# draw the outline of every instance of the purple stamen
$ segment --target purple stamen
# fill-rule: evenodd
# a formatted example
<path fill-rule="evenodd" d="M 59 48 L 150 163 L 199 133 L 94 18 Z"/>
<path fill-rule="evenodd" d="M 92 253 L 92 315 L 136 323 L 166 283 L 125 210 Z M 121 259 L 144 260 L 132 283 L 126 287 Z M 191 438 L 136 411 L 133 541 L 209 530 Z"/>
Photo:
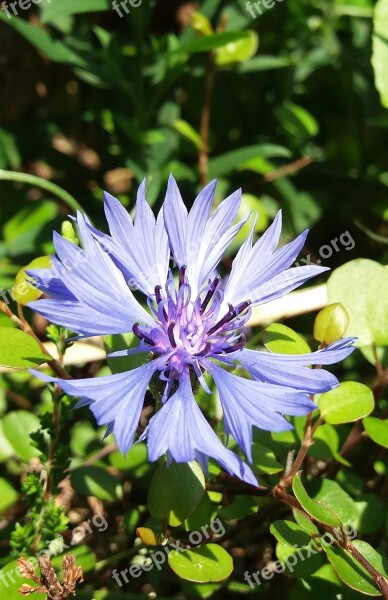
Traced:
<path fill-rule="evenodd" d="M 218 275 L 213 281 L 210 286 L 210 288 L 207 293 L 200 307 L 200 310 L 201 314 L 204 312 L 215 292 L 218 286 L 221 279 Z"/>
<path fill-rule="evenodd" d="M 208 331 L 208 335 L 210 335 L 218 330 L 225 324 L 231 321 L 236 315 L 235 309 L 232 305 L 228 303 L 229 309 L 225 316 L 218 322 Z"/>
<path fill-rule="evenodd" d="M 132 328 L 133 333 L 141 340 L 143 340 L 149 344 L 149 345 L 154 346 L 154 343 L 152 339 L 144 332 L 140 329 L 139 323 L 135 323 Z"/>
<path fill-rule="evenodd" d="M 176 324 L 173 320 L 169 325 L 167 331 L 168 337 L 172 346 L 175 348 L 177 345 L 174 336 L 173 330 Z"/>
<path fill-rule="evenodd" d="M 162 287 L 161 285 L 157 285 L 156 287 L 155 285 L 155 296 L 157 304 L 158 304 L 162 301 L 162 297 L 161 293 Z"/>
<path fill-rule="evenodd" d="M 185 275 L 186 269 L 187 268 L 184 264 L 179 270 L 179 289 L 183 284 L 185 279 Z"/>

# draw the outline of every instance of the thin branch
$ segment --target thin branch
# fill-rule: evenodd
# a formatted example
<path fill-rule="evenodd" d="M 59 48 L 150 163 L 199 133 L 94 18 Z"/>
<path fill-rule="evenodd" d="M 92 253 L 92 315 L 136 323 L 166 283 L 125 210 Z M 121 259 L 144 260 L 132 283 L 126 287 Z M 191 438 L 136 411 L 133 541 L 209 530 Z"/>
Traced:
<path fill-rule="evenodd" d="M 264 175 L 264 180 L 267 182 L 271 182 L 278 178 L 283 177 L 298 171 L 308 166 L 313 162 L 314 162 L 314 158 L 310 156 L 305 156 L 287 165 L 281 167 L 275 170 Z"/>

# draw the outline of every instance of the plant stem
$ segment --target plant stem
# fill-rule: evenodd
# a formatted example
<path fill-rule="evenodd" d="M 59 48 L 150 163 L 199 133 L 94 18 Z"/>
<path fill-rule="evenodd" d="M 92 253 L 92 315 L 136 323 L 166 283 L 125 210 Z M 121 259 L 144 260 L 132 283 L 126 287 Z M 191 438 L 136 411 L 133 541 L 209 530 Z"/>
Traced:
<path fill-rule="evenodd" d="M 60 199 L 75 212 L 78 210 L 83 211 L 82 208 L 75 198 L 59 186 L 51 182 L 31 174 L 9 171 L 0 169 L 0 181 L 11 181 L 19 183 L 27 184 L 44 189 Z"/>

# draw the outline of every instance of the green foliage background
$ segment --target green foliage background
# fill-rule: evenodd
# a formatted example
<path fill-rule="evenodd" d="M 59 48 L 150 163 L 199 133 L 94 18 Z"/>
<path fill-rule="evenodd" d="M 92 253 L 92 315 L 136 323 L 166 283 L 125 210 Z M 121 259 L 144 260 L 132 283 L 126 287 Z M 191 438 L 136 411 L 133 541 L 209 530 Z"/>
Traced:
<path fill-rule="evenodd" d="M 314 499 L 319 499 L 344 523 L 352 521 L 357 529 L 359 549 L 383 573 L 382 556 L 387 554 L 388 433 L 386 383 L 388 320 L 387 246 L 388 218 L 388 4 L 387 0 L 278 0 L 270 10 L 251 2 L 252 17 L 244 2 L 144 0 L 120 18 L 108 0 L 44 0 L 11 18 L 0 11 L 0 226 L 0 289 L 15 314 L 18 310 L 9 293 L 19 269 L 36 258 L 53 253 L 52 234 L 77 207 L 87 212 L 96 226 L 104 228 L 102 190 L 111 191 L 131 211 L 137 186 L 146 177 L 149 203 L 160 206 L 169 172 L 177 178 L 188 207 L 203 181 L 218 177 L 217 202 L 241 185 L 245 207 L 259 210 L 258 235 L 269 224 L 280 207 L 284 214 L 283 243 L 308 226 L 310 233 L 304 257 L 335 269 L 328 287 L 329 302 L 341 301 L 350 315 L 350 334 L 360 337 L 359 350 L 334 370 L 344 384 L 337 398 L 320 403 L 321 420 L 304 466 L 304 483 L 310 497 L 304 504 L 300 490 L 292 490 L 308 514 L 314 514 Z M 72 528 L 102 510 L 110 524 L 106 532 L 94 531 L 72 549 L 84 570 L 85 582 L 76 595 L 80 600 L 134 600 L 143 596 L 163 598 L 227 598 L 254 597 L 351 599 L 380 592 L 338 549 L 326 555 L 308 521 L 274 498 L 239 493 L 235 488 L 203 490 L 193 505 L 191 471 L 181 476 L 187 488 L 175 491 L 175 500 L 188 494 L 188 506 L 169 507 L 175 516 L 162 515 L 156 499 L 164 490 L 157 488 L 147 509 L 147 494 L 156 465 L 148 464 L 145 446 L 137 445 L 125 460 L 102 436 L 86 409 L 72 413 L 70 400 L 63 398 L 60 429 L 55 429 L 57 399 L 24 370 L 0 373 L 0 509 L 4 514 L 0 530 L 0 561 L 5 574 L 19 555 L 30 556 L 60 534 L 69 542 Z M 201 584 L 190 581 L 196 574 L 177 561 L 131 579 L 121 590 L 111 577 L 113 570 L 141 563 L 153 547 L 139 545 L 135 530 L 141 526 L 163 536 L 163 519 L 169 520 L 177 540 L 219 516 L 227 531 L 213 554 L 221 574 L 201 556 L 197 559 L 216 576 Z M 285 434 L 255 433 L 254 469 L 263 485 L 272 488 L 286 465 L 288 452 L 300 446 L 306 419 L 296 418 L 294 432 Z M 279 574 L 252 590 L 244 578 L 245 571 L 256 572 L 277 559 L 285 560 L 294 545 L 305 546 L 311 535 L 320 553 L 300 562 L 293 573 Z M 2 365 L 22 368 L 43 362 L 38 345 L 31 364 L 21 363 L 13 321 L 0 312 L 0 356 Z M 293 353 L 318 347 L 312 336 L 314 313 L 287 320 L 287 324 L 304 336 L 280 351 Z M 279 351 L 277 335 L 252 328 L 252 345 Z M 101 360 L 71 369 L 74 377 L 107 374 L 110 370 Z M 45 499 L 39 473 L 49 464 L 53 495 Z M 41 339 L 46 339 L 45 324 L 25 308 L 25 315 Z M 52 327 L 48 337 L 63 349 L 64 332 Z M 340 454 L 357 422 L 359 442 Z M 216 423 L 217 408 L 201 397 L 201 406 Z M 0 592 L 15 600 L 21 579 Z M 109 350 L 132 341 L 115 338 L 106 341 Z M 59 431 L 61 441 L 52 456 L 50 442 Z M 235 569 L 229 578 L 229 562 L 222 549 L 232 555 Z M 346 231 L 354 245 L 337 242 Z M 333 248 L 330 257 L 319 253 L 322 246 Z M 214 464 L 210 473 L 217 485 L 218 470 Z M 60 556 L 52 562 L 59 569 Z M 209 110 L 208 136 L 205 118 Z"/>

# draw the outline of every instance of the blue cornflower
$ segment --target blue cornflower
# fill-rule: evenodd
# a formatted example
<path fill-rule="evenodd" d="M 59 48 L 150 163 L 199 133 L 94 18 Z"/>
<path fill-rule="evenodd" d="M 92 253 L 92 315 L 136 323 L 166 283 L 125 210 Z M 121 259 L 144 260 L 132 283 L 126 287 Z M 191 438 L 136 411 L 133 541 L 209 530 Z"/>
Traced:
<path fill-rule="evenodd" d="M 108 425 L 107 433 L 114 433 L 119 449 L 125 454 L 131 446 L 137 429 L 146 391 L 152 377 L 163 385 L 161 407 L 151 419 L 140 439 L 147 440 L 149 458 L 152 462 L 167 452 L 169 460 L 180 462 L 198 461 L 206 471 L 208 458 L 212 457 L 227 471 L 250 483 L 257 484 L 252 471 L 242 459 L 223 445 L 204 417 L 195 399 L 192 384 L 195 379 L 210 393 L 203 373 L 210 373 L 217 387 L 224 414 L 225 431 L 235 439 L 250 462 L 253 426 L 270 431 L 281 431 L 293 428 L 283 415 L 305 415 L 317 408 L 309 395 L 326 391 L 338 385 L 337 377 L 323 369 L 309 369 L 309 365 L 326 365 L 342 360 L 353 351 L 353 339 L 344 339 L 316 352 L 302 355 L 282 355 L 245 349 L 244 327 L 249 319 L 251 307 L 282 296 L 327 269 L 314 265 L 290 268 L 304 245 L 307 231 L 277 250 L 281 229 L 281 213 L 253 246 L 254 223 L 247 239 L 238 252 L 225 286 L 215 271 L 226 249 L 250 215 L 234 224 L 239 210 L 241 191 L 237 191 L 223 201 L 211 215 L 216 182 L 212 182 L 201 191 L 188 214 L 174 178 L 170 177 L 165 201 L 156 219 L 145 198 L 145 183 L 139 187 L 134 222 L 118 200 L 105 193 L 105 211 L 111 235 L 97 231 L 81 213 L 76 214 L 82 249 L 54 233 L 54 242 L 58 258 L 52 256 L 53 268 L 31 272 L 41 290 L 49 297 L 29 304 L 41 315 L 84 336 L 133 332 L 140 341 L 137 348 L 110 354 L 116 357 L 136 352 L 148 354 L 149 359 L 141 366 L 130 371 L 99 378 L 70 381 L 37 374 L 40 378 L 58 383 L 67 394 L 82 397 L 77 407 L 89 405 L 99 425 Z M 148 311 L 139 304 L 131 290 L 142 291 L 147 296 Z M 238 365 L 248 371 L 250 379 L 231 373 Z M 175 280 L 170 268 L 171 257 L 178 266 Z"/>

